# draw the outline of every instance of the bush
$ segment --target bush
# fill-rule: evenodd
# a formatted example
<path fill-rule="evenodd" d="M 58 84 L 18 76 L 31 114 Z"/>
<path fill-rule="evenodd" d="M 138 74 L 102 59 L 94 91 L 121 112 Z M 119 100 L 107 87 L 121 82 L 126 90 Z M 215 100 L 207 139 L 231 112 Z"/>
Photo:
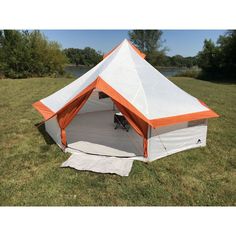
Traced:
<path fill-rule="evenodd" d="M 87 47 L 83 49 L 73 48 L 68 48 L 63 51 L 68 58 L 69 62 L 72 64 L 77 65 L 75 66 L 82 65 L 89 66 L 93 66 L 99 63 L 103 58 L 100 52 L 98 52 L 94 49 L 89 47 Z"/>
<path fill-rule="evenodd" d="M 64 65 L 67 61 L 67 59 L 63 52 L 62 52 L 59 44 L 55 42 L 50 42 L 45 38 L 43 34 L 38 31 L 33 31 L 30 33 L 27 31 L 5 30 L 0 32 L 0 68 L 2 72 L 6 77 L 11 78 L 24 78 L 36 76 L 36 77 L 49 76 L 55 76 L 55 74 L 62 74 L 64 71 Z"/>
<path fill-rule="evenodd" d="M 201 79 L 207 79 L 211 78 L 217 81 L 228 81 L 230 82 L 235 81 L 236 75 L 236 30 L 231 30 L 224 35 L 219 37 L 216 44 L 210 40 L 205 40 L 203 48 L 198 54 L 197 59 L 198 57 L 198 65 L 202 70 Z"/>
<path fill-rule="evenodd" d="M 194 67 L 193 68 L 187 69 L 184 71 L 180 72 L 175 75 L 175 77 L 185 77 L 198 78 L 201 72 L 202 71 L 198 68 Z"/>

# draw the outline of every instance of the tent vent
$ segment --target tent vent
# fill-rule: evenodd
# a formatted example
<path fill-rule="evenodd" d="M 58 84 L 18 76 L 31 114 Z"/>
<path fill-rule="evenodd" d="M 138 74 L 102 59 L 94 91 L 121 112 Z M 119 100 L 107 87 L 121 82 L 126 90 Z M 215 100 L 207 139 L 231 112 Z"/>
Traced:
<path fill-rule="evenodd" d="M 109 96 L 103 92 L 99 92 L 98 95 L 99 95 L 99 99 L 102 99 L 110 97 Z"/>

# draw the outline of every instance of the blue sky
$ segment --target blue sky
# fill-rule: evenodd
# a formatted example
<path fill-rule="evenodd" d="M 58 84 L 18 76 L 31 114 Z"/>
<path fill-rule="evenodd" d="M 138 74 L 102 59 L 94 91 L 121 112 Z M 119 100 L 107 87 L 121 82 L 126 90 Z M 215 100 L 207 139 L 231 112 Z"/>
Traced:
<path fill-rule="evenodd" d="M 78 48 L 83 48 L 87 46 L 91 47 L 104 53 L 110 50 L 119 43 L 125 38 L 128 38 L 128 30 L 41 30 L 49 40 L 53 40 L 57 41 L 61 44 L 63 48 L 67 48 L 71 47 Z M 195 56 L 202 48 L 204 39 L 212 39 L 215 43 L 219 35 L 225 34 L 225 30 L 163 30 L 162 40 L 165 40 L 164 46 L 168 47 L 167 55 L 172 56 L 178 54 L 185 56 Z"/>

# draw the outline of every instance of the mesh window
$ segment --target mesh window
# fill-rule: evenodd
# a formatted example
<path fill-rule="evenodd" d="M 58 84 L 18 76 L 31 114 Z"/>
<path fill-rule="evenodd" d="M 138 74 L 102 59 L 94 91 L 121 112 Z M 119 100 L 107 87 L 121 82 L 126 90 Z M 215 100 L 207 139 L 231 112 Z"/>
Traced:
<path fill-rule="evenodd" d="M 102 99 L 110 97 L 108 95 L 104 93 L 99 91 L 98 95 L 99 97 L 99 99 Z"/>
<path fill-rule="evenodd" d="M 206 124 L 206 120 L 204 119 L 202 119 L 200 120 L 189 121 L 188 123 L 188 127 L 190 127 L 202 125 Z"/>

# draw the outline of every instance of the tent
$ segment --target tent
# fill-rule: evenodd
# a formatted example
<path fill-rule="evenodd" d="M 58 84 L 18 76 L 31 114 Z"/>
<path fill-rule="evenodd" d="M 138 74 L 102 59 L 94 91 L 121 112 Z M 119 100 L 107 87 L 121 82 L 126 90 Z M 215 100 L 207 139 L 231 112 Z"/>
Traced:
<path fill-rule="evenodd" d="M 203 102 L 187 93 L 171 82 L 156 69 L 145 60 L 145 55 L 126 39 L 106 55 L 102 61 L 86 73 L 65 87 L 49 96 L 32 104 L 43 116 L 47 132 L 64 151 L 72 152 L 78 150 L 86 153 L 109 156 L 130 157 L 136 157 L 148 162 L 181 151 L 206 145 L 207 129 L 207 119 L 219 116 Z M 129 133 L 121 129 L 114 129 L 113 118 L 119 110 L 131 126 Z"/>

